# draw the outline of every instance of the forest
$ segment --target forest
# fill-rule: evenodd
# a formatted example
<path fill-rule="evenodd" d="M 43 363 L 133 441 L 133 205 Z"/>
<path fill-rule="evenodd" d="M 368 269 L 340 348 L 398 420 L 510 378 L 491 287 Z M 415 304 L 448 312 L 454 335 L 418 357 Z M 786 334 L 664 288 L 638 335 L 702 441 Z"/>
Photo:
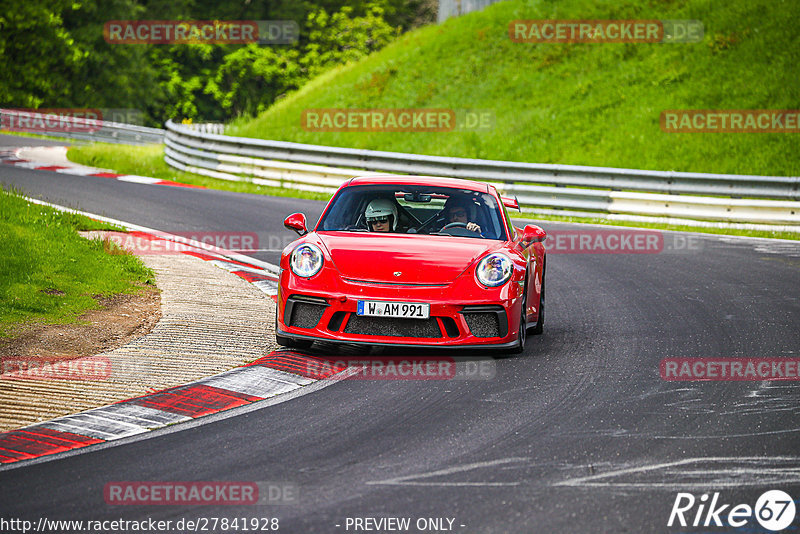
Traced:
<path fill-rule="evenodd" d="M 331 67 L 359 59 L 383 47 L 402 33 L 435 20 L 434 0 L 95 0 L 27 0 L 8 3 L 0 13 L 0 106 L 8 108 L 43 109 L 133 109 L 145 125 L 160 126 L 168 119 L 219 122 L 256 115 L 280 98 Z M 116 42 L 108 39 L 107 25 L 112 21 L 251 21 L 263 24 L 273 21 L 292 22 L 298 37 L 285 44 L 181 42 L 168 44 Z"/>

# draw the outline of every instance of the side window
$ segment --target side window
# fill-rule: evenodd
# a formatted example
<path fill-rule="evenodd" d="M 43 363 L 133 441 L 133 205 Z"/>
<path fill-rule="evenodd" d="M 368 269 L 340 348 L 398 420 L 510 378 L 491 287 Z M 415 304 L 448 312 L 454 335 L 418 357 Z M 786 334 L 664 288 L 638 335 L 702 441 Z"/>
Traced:
<path fill-rule="evenodd" d="M 505 239 L 510 229 L 503 227 L 506 223 L 502 220 L 505 212 L 500 209 L 496 198 L 489 193 L 484 193 L 477 196 L 480 200 L 479 204 L 480 208 L 479 212 L 483 220 L 480 224 L 483 230 L 484 237 L 495 239 Z M 504 209 L 501 202 L 500 206 Z"/>

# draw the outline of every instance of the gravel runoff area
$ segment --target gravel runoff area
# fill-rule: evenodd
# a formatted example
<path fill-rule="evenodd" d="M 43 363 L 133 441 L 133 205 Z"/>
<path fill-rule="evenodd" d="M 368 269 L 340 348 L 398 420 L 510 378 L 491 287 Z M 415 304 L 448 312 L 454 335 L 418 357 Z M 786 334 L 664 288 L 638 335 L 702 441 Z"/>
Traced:
<path fill-rule="evenodd" d="M 156 283 L 161 292 L 161 318 L 151 332 L 121 347 L 92 357 L 73 360 L 78 378 L 71 374 L 65 379 L 10 379 L 0 374 L 0 432 L 14 429 L 194 381 L 251 362 L 277 348 L 274 338 L 275 303 L 271 298 L 243 279 L 199 258 L 182 254 L 167 255 L 142 255 L 141 260 L 156 273 Z"/>

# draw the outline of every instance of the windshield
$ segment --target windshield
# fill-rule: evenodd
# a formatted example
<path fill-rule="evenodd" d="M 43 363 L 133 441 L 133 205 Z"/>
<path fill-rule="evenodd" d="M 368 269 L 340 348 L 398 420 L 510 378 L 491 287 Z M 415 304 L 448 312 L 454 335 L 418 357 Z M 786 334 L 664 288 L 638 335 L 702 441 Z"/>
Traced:
<path fill-rule="evenodd" d="M 506 232 L 501 210 L 495 198 L 490 194 L 455 188 L 393 184 L 389 185 L 369 185 L 348 187 L 339 192 L 319 223 L 317 231 L 379 232 L 413 234 L 442 235 L 506 240 Z"/>

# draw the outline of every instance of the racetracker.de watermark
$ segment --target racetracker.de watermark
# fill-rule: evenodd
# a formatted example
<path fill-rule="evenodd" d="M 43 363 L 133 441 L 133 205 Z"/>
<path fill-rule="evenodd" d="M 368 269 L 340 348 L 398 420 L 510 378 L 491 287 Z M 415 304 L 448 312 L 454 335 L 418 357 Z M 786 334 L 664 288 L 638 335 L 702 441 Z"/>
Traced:
<path fill-rule="evenodd" d="M 52 108 L 30 109 L 20 108 L 18 109 L 4 109 L 0 117 L 0 129 L 8 131 L 31 133 L 65 132 L 82 133 L 92 133 L 102 128 L 103 114 L 101 110 L 88 108 Z"/>
<path fill-rule="evenodd" d="M 297 484 L 288 482 L 252 481 L 121 481 L 106 483 L 102 492 L 107 505 L 212 505 L 253 505 L 296 504 L 299 499 L 299 488 Z"/>
<path fill-rule="evenodd" d="M 664 358 L 660 364 L 660 375 L 663 380 L 672 381 L 729 381 L 800 380 L 800 359 L 794 358 Z"/>
<path fill-rule="evenodd" d="M 702 242 L 699 236 L 652 230 L 622 229 L 596 230 L 584 230 L 554 230 L 548 231 L 544 244 L 548 253 L 563 254 L 686 254 L 695 253 L 702 249 Z"/>
<path fill-rule="evenodd" d="M 509 23 L 508 30 L 510 40 L 519 43 L 689 43 L 702 41 L 704 34 L 704 26 L 700 20 L 567 20 L 547 19 L 545 20 L 514 20 Z"/>
<path fill-rule="evenodd" d="M 692 109 L 690 110 L 663 110 L 660 115 L 660 128 L 667 133 L 800 133 L 800 110 L 706 110 Z"/>
<path fill-rule="evenodd" d="M 0 358 L 0 380 L 64 380 L 91 381 L 106 380 L 110 378 L 112 373 L 112 364 L 108 357 L 98 355 L 66 360 L 57 358 L 39 357 L 6 357 Z"/>
<path fill-rule="evenodd" d="M 234 252 L 249 253 L 259 250 L 259 235 L 254 232 L 201 232 L 174 232 L 167 238 L 142 232 L 108 232 L 104 234 L 109 240 L 122 249 L 137 255 L 164 255 L 181 254 L 187 252 L 196 252 L 199 248 L 210 247 Z M 174 235 L 179 239 L 173 239 Z"/>
<path fill-rule="evenodd" d="M 492 110 L 470 109 L 417 108 L 355 109 L 339 108 L 304 109 L 301 118 L 301 127 L 307 131 L 336 132 L 440 132 L 492 130 L 495 125 L 495 115 Z"/>
<path fill-rule="evenodd" d="M 102 120 L 105 122 L 113 122 L 139 126 L 144 125 L 144 114 L 141 110 L 133 108 L 101 108 Z"/>
<path fill-rule="evenodd" d="M 106 42 L 113 44 L 244 44 L 253 43 L 274 45 L 296 43 L 299 37 L 299 27 L 296 21 L 290 20 L 199 21 L 161 20 L 112 20 L 105 23 L 103 33 Z"/>
<path fill-rule="evenodd" d="M 312 376 L 323 376 L 333 374 L 347 370 L 347 378 L 361 380 L 490 380 L 496 377 L 496 362 L 492 359 L 434 356 L 420 356 L 408 357 L 398 356 L 371 358 L 353 356 L 333 359 L 307 359 L 305 372 Z"/>

